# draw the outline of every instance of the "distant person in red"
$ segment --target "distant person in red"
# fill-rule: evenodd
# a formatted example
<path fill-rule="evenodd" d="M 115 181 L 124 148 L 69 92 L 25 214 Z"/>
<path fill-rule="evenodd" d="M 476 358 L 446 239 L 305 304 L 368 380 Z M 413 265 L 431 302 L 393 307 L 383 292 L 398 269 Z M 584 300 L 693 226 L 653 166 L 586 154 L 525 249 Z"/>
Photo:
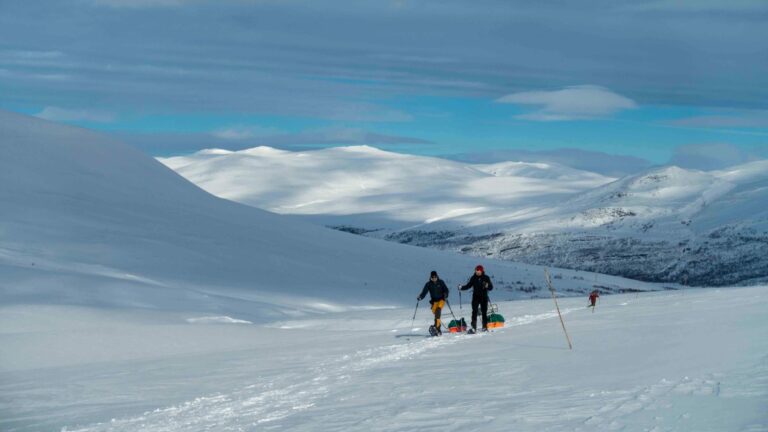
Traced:
<path fill-rule="evenodd" d="M 589 297 L 590 305 L 587 306 L 589 307 L 593 307 L 593 309 L 596 305 L 596 302 L 599 297 L 599 292 L 598 290 L 594 290 L 590 293 Z"/>

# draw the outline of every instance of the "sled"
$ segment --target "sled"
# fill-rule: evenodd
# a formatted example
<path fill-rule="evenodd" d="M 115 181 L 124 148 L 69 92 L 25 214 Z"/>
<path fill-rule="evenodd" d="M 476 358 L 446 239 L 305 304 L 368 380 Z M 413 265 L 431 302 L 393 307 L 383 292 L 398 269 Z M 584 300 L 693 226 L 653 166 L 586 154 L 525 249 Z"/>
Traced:
<path fill-rule="evenodd" d="M 502 315 L 498 313 L 498 307 L 496 304 L 492 304 L 490 309 L 491 313 L 488 316 L 488 329 L 491 329 L 504 327 L 505 323 L 505 319 Z"/>
<path fill-rule="evenodd" d="M 457 319 L 459 320 L 454 319 L 449 322 L 448 327 L 450 333 L 462 333 L 467 331 L 467 324 L 464 318 Z"/>

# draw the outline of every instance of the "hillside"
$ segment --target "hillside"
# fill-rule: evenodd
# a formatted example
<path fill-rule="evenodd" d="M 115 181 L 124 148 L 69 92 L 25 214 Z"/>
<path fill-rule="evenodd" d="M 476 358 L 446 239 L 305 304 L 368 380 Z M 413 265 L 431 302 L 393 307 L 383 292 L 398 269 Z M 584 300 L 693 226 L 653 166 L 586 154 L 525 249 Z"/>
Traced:
<path fill-rule="evenodd" d="M 211 196 L 140 151 L 95 133 L 10 113 L 0 113 L 0 234 L 0 263 L 2 304 L 66 304 L 204 311 L 258 322 L 296 314 L 409 304 L 434 268 L 453 286 L 467 278 L 478 259 L 401 245 L 335 231 Z M 500 298 L 528 297 L 543 286 L 541 268 L 483 260 L 498 282 Z M 615 278 L 604 280 L 616 289 L 654 289 L 658 287 Z M 575 293 L 591 289 L 590 277 L 579 276 L 569 287 Z M 577 277 L 575 272 L 567 272 L 565 277 Z"/>
<path fill-rule="evenodd" d="M 561 205 L 544 217 L 512 224 L 489 241 L 479 242 L 461 246 L 465 251 L 486 256 L 602 272 L 651 281 L 668 282 L 674 281 L 694 285 L 718 285 L 758 283 L 768 279 L 768 161 L 759 161 L 722 171 L 702 172 L 670 167 L 656 169 L 620 180 L 580 195 Z"/>

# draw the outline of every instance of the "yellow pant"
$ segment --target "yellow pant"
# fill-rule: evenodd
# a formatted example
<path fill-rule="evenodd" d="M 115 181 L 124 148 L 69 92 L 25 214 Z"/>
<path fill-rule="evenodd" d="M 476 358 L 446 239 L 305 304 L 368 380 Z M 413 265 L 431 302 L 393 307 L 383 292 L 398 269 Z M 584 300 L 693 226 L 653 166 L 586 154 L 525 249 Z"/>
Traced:
<path fill-rule="evenodd" d="M 444 306 L 445 302 L 445 300 L 440 300 L 432 303 L 432 311 L 435 317 L 435 327 L 436 329 L 440 329 L 441 323 L 441 311 Z"/>

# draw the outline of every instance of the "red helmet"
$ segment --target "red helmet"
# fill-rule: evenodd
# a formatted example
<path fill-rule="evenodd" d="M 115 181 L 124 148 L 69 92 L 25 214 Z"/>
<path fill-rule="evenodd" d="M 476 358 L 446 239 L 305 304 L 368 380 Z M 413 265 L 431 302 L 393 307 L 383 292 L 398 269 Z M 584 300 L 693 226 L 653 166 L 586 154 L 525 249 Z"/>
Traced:
<path fill-rule="evenodd" d="M 484 272 L 484 269 L 482 265 L 478 265 L 475 267 L 475 271 L 479 271 Z"/>

